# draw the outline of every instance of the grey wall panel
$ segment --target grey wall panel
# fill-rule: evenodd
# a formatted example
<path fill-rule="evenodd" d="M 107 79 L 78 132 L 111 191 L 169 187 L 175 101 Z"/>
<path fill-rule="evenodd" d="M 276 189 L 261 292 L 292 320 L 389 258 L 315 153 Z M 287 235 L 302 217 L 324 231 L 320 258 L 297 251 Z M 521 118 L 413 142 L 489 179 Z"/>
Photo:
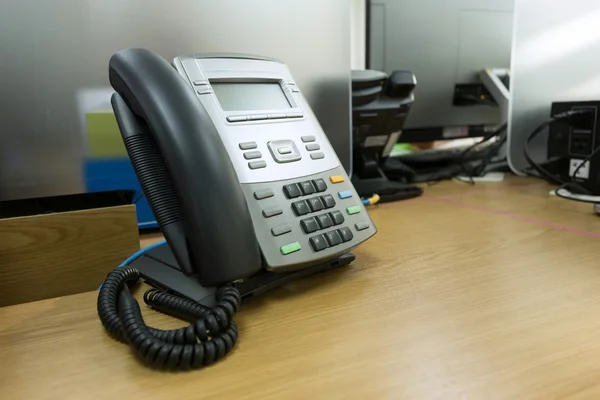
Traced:
<path fill-rule="evenodd" d="M 284 60 L 290 68 L 348 171 L 350 163 L 350 13 L 348 0 L 219 0 L 52 0 L 0 0 L 0 181 L 0 199 L 18 198 L 79 192 L 84 189 L 82 163 L 86 148 L 83 110 L 90 102 L 107 103 L 110 92 L 107 76 L 107 64 L 111 55 L 119 49 L 136 46 L 152 49 L 170 61 L 176 55 L 193 52 L 239 52 L 266 55 Z"/>
<path fill-rule="evenodd" d="M 452 107 L 455 83 L 479 82 L 476 73 L 481 69 L 493 67 L 507 69 L 510 65 L 514 0 L 372 0 L 371 17 L 371 51 L 370 58 L 373 68 L 389 73 L 395 70 L 407 69 L 415 73 L 418 82 L 415 92 L 415 102 L 407 119 L 405 128 L 446 127 L 485 124 L 493 125 L 502 122 L 499 109 L 486 106 L 466 107 Z"/>
<path fill-rule="evenodd" d="M 566 2 L 553 2 L 549 8 L 547 0 L 517 0 L 515 15 L 515 32 L 512 63 L 512 80 L 508 143 L 509 147 L 509 163 L 514 172 L 520 172 L 528 166 L 523 154 L 524 143 L 529 134 L 540 124 L 549 118 L 551 102 L 559 101 L 600 100 L 600 3 L 596 0 L 573 0 Z M 545 160 L 547 137 L 541 134 L 538 141 L 533 143 L 532 150 L 535 160 Z"/>

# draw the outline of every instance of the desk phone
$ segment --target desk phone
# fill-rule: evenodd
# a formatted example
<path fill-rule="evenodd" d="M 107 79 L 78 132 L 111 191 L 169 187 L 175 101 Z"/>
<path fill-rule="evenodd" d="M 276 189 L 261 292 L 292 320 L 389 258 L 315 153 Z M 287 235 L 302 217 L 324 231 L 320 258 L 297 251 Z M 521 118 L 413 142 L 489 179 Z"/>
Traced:
<path fill-rule="evenodd" d="M 127 334 L 143 325 L 142 319 L 127 328 L 123 315 L 134 312 L 137 305 L 123 284 L 140 278 L 134 268 L 120 268 L 106 280 L 99 297 L 99 313 L 105 327 L 117 338 L 137 347 L 157 341 L 185 346 L 184 338 L 188 338 L 192 353 L 164 354 L 171 362 L 156 360 L 157 354 L 151 354 L 152 365 L 175 366 L 190 368 L 196 362 L 205 365 L 223 356 L 234 345 L 237 329 L 231 318 L 240 304 L 232 283 L 249 277 L 264 269 L 274 273 L 300 270 L 336 259 L 375 234 L 376 229 L 321 127 L 286 65 L 280 61 L 262 57 L 234 54 L 190 54 L 175 58 L 172 65 L 156 54 L 144 49 L 126 49 L 114 55 L 109 62 L 109 79 L 115 91 L 112 103 L 125 146 L 145 194 L 182 273 L 207 286 L 218 286 L 217 305 L 210 309 L 156 290 L 144 297 L 153 307 L 164 311 L 175 305 L 185 308 L 174 313 L 193 323 L 185 332 L 167 334 L 149 330 L 140 337 L 131 337 Z M 207 346 L 214 349 L 212 356 L 206 356 Z"/>

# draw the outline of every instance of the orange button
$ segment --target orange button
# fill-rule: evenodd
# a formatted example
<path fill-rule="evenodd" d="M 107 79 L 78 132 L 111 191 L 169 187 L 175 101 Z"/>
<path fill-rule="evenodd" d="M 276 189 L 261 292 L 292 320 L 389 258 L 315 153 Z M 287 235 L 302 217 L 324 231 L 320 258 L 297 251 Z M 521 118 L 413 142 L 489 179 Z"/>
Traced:
<path fill-rule="evenodd" d="M 330 180 L 332 184 L 335 184 L 344 182 L 344 176 L 330 176 Z"/>

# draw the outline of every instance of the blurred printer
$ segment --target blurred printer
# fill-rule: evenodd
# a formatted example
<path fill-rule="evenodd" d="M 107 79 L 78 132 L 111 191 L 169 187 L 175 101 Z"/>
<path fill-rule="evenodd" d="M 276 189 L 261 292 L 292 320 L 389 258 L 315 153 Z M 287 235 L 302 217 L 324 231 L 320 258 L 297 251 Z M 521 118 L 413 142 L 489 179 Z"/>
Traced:
<path fill-rule="evenodd" d="M 371 70 L 352 70 L 352 99 L 353 147 L 353 183 L 360 196 L 368 197 L 376 193 L 381 197 L 381 202 L 400 200 L 418 196 L 423 193 L 421 189 L 409 184 L 414 178 L 415 173 L 400 162 L 388 157 L 400 136 L 414 98 L 413 92 L 416 85 L 415 75 L 408 71 L 395 71 L 389 76 L 383 72 Z"/>

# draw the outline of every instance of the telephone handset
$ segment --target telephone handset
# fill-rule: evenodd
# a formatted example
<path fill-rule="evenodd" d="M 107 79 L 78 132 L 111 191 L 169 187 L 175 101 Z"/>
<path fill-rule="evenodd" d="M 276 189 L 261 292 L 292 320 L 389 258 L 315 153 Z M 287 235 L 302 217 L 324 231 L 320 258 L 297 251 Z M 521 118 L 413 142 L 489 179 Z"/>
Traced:
<path fill-rule="evenodd" d="M 152 307 L 188 320 L 192 325 L 175 331 L 161 331 L 145 327 L 137 304 L 125 285 L 138 280 L 141 274 L 133 267 L 119 268 L 108 276 L 99 294 L 98 311 L 103 325 L 116 338 L 131 345 L 146 362 L 155 366 L 184 369 L 210 364 L 224 356 L 235 344 L 238 332 L 232 319 L 240 304 L 240 293 L 231 283 L 250 277 L 263 269 L 276 273 L 306 269 L 338 258 L 375 234 L 376 229 L 327 138 L 284 63 L 273 59 L 235 54 L 190 54 L 175 58 L 172 66 L 156 54 L 144 49 L 126 49 L 115 54 L 109 62 L 109 80 L 115 91 L 112 104 L 126 148 L 142 187 L 181 272 L 205 286 L 218 286 L 216 307 L 210 308 L 158 289 L 148 291 L 143 299 Z"/>

